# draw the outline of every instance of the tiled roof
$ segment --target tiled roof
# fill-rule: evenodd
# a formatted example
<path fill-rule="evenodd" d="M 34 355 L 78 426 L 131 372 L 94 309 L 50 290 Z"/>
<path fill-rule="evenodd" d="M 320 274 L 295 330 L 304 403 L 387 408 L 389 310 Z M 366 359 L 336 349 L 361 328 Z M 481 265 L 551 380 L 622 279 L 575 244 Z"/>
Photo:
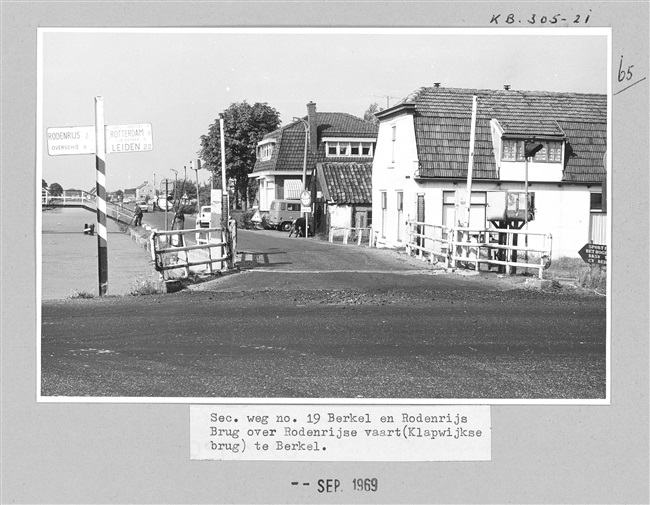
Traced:
<path fill-rule="evenodd" d="M 369 204 L 372 200 L 372 163 L 338 163 L 323 163 L 321 174 L 330 200 L 338 204 Z"/>
<path fill-rule="evenodd" d="M 316 117 L 318 148 L 318 153 L 308 153 L 307 162 L 307 172 L 310 173 L 315 167 L 316 162 L 323 161 L 368 162 L 368 157 L 353 158 L 349 157 L 341 158 L 326 157 L 324 140 L 338 137 L 359 138 L 371 138 L 376 139 L 378 128 L 375 124 L 346 113 L 328 112 L 316 112 Z M 298 120 L 264 136 L 263 140 L 276 139 L 276 145 L 270 160 L 256 162 L 253 172 L 260 172 L 270 170 L 286 170 L 302 172 L 304 161 L 305 137 L 305 129 L 303 123 Z"/>
<path fill-rule="evenodd" d="M 440 177 L 465 178 L 467 174 L 471 116 L 473 95 L 477 96 L 477 117 L 474 165 L 474 178 L 497 179 L 498 175 L 493 153 L 489 120 L 496 119 L 504 130 L 504 136 L 529 136 L 566 138 L 572 155 L 566 157 L 564 181 L 599 181 L 604 172 L 603 157 L 606 147 L 607 100 L 605 95 L 508 90 L 488 90 L 445 88 L 421 88 L 404 99 L 400 104 L 415 104 L 414 120 L 419 161 L 419 172 L 421 177 Z"/>

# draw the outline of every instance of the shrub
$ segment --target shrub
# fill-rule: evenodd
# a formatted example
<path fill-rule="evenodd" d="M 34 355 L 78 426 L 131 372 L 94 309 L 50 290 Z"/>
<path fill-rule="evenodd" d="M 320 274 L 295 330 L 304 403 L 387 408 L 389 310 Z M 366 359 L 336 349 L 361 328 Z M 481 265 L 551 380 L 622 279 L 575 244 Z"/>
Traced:
<path fill-rule="evenodd" d="M 157 294 L 159 294 L 163 292 L 160 281 L 150 277 L 148 278 L 137 278 L 132 282 L 130 294 L 134 296 Z"/>
<path fill-rule="evenodd" d="M 90 299 L 94 298 L 94 291 L 81 291 L 75 290 L 70 296 L 71 299 Z"/>

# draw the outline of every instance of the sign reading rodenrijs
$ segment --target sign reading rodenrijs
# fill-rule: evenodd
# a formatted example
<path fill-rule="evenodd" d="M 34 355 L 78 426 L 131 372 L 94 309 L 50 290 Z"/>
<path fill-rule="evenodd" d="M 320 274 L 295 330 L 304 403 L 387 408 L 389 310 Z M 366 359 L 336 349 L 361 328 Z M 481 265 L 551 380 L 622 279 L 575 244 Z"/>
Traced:
<path fill-rule="evenodd" d="M 606 265 L 607 245 L 589 243 L 584 246 L 580 249 L 579 254 L 584 261 L 589 264 Z"/>
<path fill-rule="evenodd" d="M 153 149 L 153 145 L 152 128 L 151 123 L 143 123 L 143 124 L 109 125 L 105 126 L 106 150 L 107 153 L 150 151 Z"/>
<path fill-rule="evenodd" d="M 60 155 L 91 154 L 95 154 L 95 135 L 94 126 L 76 126 L 74 127 L 57 127 L 47 128 L 47 140 L 48 154 L 53 156 Z"/>

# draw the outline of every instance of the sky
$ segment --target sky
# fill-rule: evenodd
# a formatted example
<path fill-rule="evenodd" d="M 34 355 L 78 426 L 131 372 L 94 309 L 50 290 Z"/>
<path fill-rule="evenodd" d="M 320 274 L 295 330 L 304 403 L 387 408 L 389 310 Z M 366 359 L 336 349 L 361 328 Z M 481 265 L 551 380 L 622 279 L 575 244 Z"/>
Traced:
<path fill-rule="evenodd" d="M 58 183 L 65 189 L 93 189 L 96 179 L 94 154 L 52 156 L 47 153 L 46 130 L 55 127 L 94 125 L 94 97 L 102 96 L 106 125 L 152 123 L 153 151 L 108 154 L 106 160 L 106 187 L 110 192 L 176 176 L 197 179 L 189 164 L 195 166 L 201 138 L 223 110 L 236 102 L 265 102 L 279 112 L 283 126 L 307 114 L 306 104 L 312 100 L 321 112 L 345 112 L 361 117 L 374 101 L 385 109 L 419 88 L 439 81 L 443 87 L 498 89 L 509 83 L 512 89 L 606 94 L 608 82 L 607 38 L 601 29 L 479 29 L 134 29 L 41 29 L 39 49 L 39 135 L 42 143 L 37 167 L 47 184 Z M 202 183 L 210 176 L 204 169 L 198 172 Z"/>

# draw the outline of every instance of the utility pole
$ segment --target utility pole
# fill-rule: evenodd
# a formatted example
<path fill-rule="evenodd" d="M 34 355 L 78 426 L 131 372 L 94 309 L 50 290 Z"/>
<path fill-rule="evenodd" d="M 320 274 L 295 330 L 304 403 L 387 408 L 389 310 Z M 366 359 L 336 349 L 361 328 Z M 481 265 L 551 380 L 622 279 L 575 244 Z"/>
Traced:
<path fill-rule="evenodd" d="M 173 171 L 175 174 L 174 196 L 174 206 L 178 205 L 177 204 L 178 197 L 177 196 L 177 191 L 178 175 L 178 171 L 172 168 L 170 171 Z"/>

